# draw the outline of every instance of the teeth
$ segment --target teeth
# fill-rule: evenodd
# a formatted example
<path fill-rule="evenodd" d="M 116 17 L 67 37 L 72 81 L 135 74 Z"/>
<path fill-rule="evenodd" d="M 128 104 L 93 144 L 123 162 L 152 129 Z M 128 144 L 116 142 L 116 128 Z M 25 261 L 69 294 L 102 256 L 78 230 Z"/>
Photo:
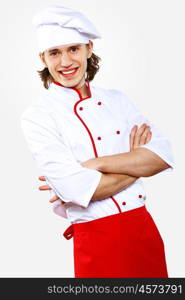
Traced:
<path fill-rule="evenodd" d="M 70 74 L 74 72 L 75 70 L 74 68 L 73 70 L 67 71 L 63 72 L 65 71 L 61 72 L 64 74 Z"/>

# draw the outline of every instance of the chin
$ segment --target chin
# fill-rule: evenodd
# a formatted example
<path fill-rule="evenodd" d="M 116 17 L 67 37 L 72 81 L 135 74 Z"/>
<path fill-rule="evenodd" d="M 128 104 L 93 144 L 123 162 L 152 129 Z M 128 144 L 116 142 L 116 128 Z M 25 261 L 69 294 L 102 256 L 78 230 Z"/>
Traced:
<path fill-rule="evenodd" d="M 57 81 L 62 85 L 65 87 L 72 88 L 74 88 L 78 86 L 82 80 L 83 79 L 78 79 L 74 80 L 76 79 L 72 80 L 64 80 L 58 79 Z"/>

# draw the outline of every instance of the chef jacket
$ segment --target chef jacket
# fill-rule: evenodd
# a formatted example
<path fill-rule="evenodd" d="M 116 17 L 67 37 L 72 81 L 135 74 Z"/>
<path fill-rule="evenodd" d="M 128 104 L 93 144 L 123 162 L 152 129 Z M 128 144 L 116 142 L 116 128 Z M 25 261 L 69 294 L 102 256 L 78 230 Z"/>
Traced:
<path fill-rule="evenodd" d="M 68 218 L 71 223 L 78 223 L 92 220 L 141 207 L 145 204 L 146 196 L 143 184 L 140 178 L 123 190 L 111 197 L 95 201 L 90 201 L 96 189 L 99 184 L 102 173 L 94 169 L 83 167 L 80 163 L 92 158 L 100 156 L 111 155 L 130 151 L 129 144 L 129 135 L 131 130 L 134 125 L 139 125 L 146 123 L 151 126 L 152 136 L 151 140 L 146 144 L 139 147 L 150 149 L 165 161 L 171 167 L 161 172 L 174 169 L 174 161 L 170 143 L 168 139 L 157 129 L 155 125 L 142 115 L 133 102 L 129 100 L 125 93 L 121 91 L 113 89 L 106 89 L 92 86 L 87 82 L 89 92 L 89 96 L 83 99 L 79 91 L 74 88 L 67 88 L 62 86 L 56 82 L 52 82 L 49 89 L 43 89 L 37 102 L 27 108 L 21 115 L 21 126 L 26 140 L 33 157 L 36 161 L 41 173 L 45 178 L 48 185 L 52 188 L 51 196 L 56 195 L 61 199 L 53 203 L 53 209 L 55 213 L 65 218 Z M 65 204 L 61 204 L 61 200 L 65 201 Z"/>

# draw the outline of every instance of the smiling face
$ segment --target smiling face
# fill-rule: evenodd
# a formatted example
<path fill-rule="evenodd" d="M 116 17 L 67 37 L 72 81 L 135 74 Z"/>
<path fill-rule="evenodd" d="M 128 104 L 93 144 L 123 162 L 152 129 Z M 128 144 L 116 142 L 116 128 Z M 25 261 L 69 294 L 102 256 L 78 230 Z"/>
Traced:
<path fill-rule="evenodd" d="M 85 81 L 85 75 L 87 68 L 87 59 L 91 57 L 93 49 L 93 44 L 90 40 L 88 44 L 73 44 L 62 46 L 52 48 L 47 50 L 42 54 L 39 55 L 45 67 L 47 67 L 53 79 L 61 84 L 65 87 L 71 87 L 80 88 L 84 85 Z"/>

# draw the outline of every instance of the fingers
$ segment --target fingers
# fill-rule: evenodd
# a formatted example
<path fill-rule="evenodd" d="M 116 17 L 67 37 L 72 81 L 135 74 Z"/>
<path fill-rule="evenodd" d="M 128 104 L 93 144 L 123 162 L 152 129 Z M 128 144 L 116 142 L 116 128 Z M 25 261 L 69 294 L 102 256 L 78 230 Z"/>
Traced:
<path fill-rule="evenodd" d="M 42 185 L 44 186 L 39 186 L 39 190 L 43 191 L 47 190 L 51 190 L 51 187 L 48 185 Z M 39 178 L 38 176 L 39 180 L 43 181 L 47 181 L 46 180 L 44 176 L 39 176 Z"/>
<path fill-rule="evenodd" d="M 152 132 L 150 130 L 147 136 L 145 144 L 149 142 L 150 141 L 152 136 Z"/>
<path fill-rule="evenodd" d="M 49 202 L 52 203 L 60 199 L 59 197 L 55 195 L 55 196 L 50 199 Z"/>
<path fill-rule="evenodd" d="M 143 131 L 141 136 L 140 137 L 139 145 L 143 145 L 147 143 L 147 140 L 148 142 L 151 138 L 150 134 L 151 130 L 150 132 L 150 126 L 146 126 L 144 129 L 144 131 Z"/>
<path fill-rule="evenodd" d="M 141 125 L 137 131 L 135 136 L 133 146 L 134 148 L 139 146 L 141 137 L 144 132 L 147 125 L 145 123 Z"/>
<path fill-rule="evenodd" d="M 42 185 L 44 186 L 40 186 L 39 189 L 39 190 L 43 191 L 47 190 L 51 190 L 51 187 L 48 185 Z M 55 195 L 55 196 L 50 199 L 49 202 L 52 203 L 60 199 L 59 197 Z M 39 178 L 38 176 L 39 180 L 43 181 L 47 181 L 46 180 L 44 176 L 39 176 Z M 61 204 L 64 204 L 67 203 L 62 200 L 61 201 Z"/>
<path fill-rule="evenodd" d="M 143 145 L 147 143 L 151 140 L 152 133 L 149 126 L 147 124 L 143 123 L 140 127 L 136 125 L 132 128 L 130 135 L 130 150 L 134 149 L 141 145 Z"/>
<path fill-rule="evenodd" d="M 59 197 L 55 195 L 55 196 L 48 201 L 51 203 L 52 203 L 60 199 Z M 61 204 L 65 204 L 66 202 L 65 203 L 62 199 Z"/>
<path fill-rule="evenodd" d="M 43 191 L 50 190 L 51 190 L 51 187 L 48 185 L 42 185 L 44 186 L 39 186 L 39 190 Z"/>
<path fill-rule="evenodd" d="M 133 147 L 135 134 L 136 134 L 138 127 L 136 124 L 132 129 L 130 135 L 130 151 Z"/>

